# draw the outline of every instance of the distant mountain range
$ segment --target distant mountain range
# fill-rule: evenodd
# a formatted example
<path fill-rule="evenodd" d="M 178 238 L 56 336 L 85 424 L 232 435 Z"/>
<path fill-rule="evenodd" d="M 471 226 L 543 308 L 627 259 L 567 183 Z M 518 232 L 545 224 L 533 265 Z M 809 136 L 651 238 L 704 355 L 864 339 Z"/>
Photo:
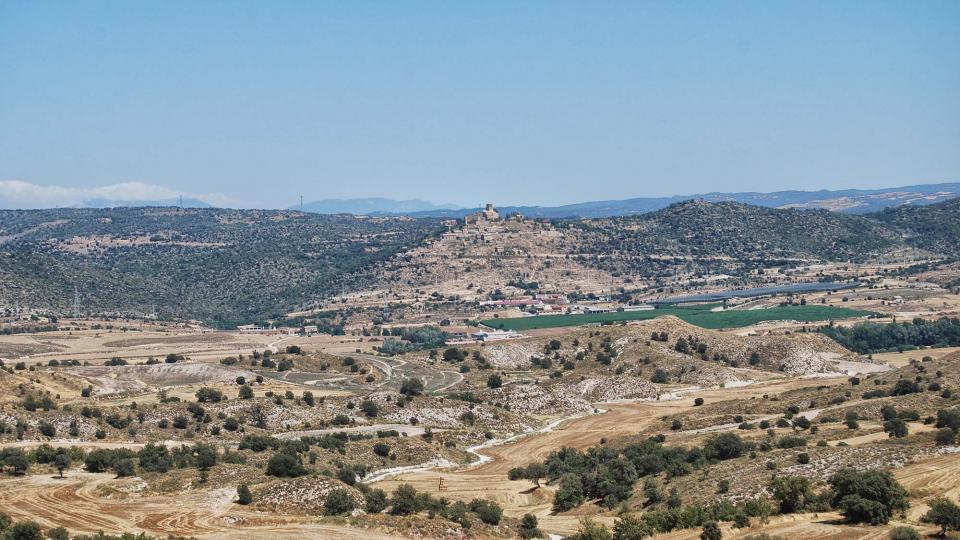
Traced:
<path fill-rule="evenodd" d="M 771 208 L 825 209 L 844 213 L 861 214 L 904 205 L 928 205 L 960 196 L 960 183 L 943 183 L 878 189 L 823 190 L 817 191 L 782 191 L 769 193 L 751 192 L 726 193 L 716 192 L 682 196 L 660 197 L 650 197 L 588 202 L 552 207 L 530 206 L 497 206 L 502 215 L 516 212 L 535 218 L 557 218 L 572 217 L 595 218 L 636 215 L 655 211 L 679 202 L 700 199 L 710 202 L 737 202 Z M 404 213 L 415 217 L 443 217 L 458 218 L 476 211 L 476 209 L 459 209 L 455 210 L 432 210 Z"/>
<path fill-rule="evenodd" d="M 397 200 L 386 198 L 357 198 L 355 199 L 325 199 L 302 204 L 302 210 L 315 213 L 328 214 L 338 214 L 345 213 L 359 215 L 375 215 L 379 214 L 402 215 L 422 212 L 455 211 L 462 210 L 459 206 L 447 204 L 439 205 L 420 199 Z M 300 210 L 301 206 L 297 205 L 288 208 L 292 210 Z"/>
<path fill-rule="evenodd" d="M 845 213 L 862 214 L 903 205 L 928 205 L 960 196 L 960 183 L 942 183 L 889 188 L 806 191 L 795 190 L 766 193 L 756 192 L 739 192 L 731 193 L 715 192 L 665 197 L 647 197 L 587 202 L 552 207 L 542 206 L 497 206 L 501 214 L 520 213 L 532 218 L 563 218 L 572 217 L 595 218 L 636 215 L 655 211 L 679 202 L 700 199 L 710 202 L 737 202 L 771 208 L 825 209 Z M 359 215 L 406 215 L 416 217 L 435 217 L 460 218 L 477 210 L 453 205 L 436 205 L 428 201 L 417 199 L 399 201 L 386 198 L 364 198 L 360 199 L 327 199 L 304 204 L 303 211 L 326 214 L 349 213 Z M 301 209 L 297 206 L 290 209 Z"/>
<path fill-rule="evenodd" d="M 173 207 L 196 208 L 212 208 L 212 205 L 201 200 L 193 198 L 172 198 L 174 199 L 151 200 L 127 200 L 95 199 L 85 200 L 80 204 L 71 206 L 77 208 L 110 208 L 133 207 Z"/>

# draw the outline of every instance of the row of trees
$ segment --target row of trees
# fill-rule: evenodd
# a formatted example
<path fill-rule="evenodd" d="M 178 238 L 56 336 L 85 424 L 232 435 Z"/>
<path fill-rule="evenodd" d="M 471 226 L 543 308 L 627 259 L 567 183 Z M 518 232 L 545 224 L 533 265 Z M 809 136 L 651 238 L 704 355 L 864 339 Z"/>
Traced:
<path fill-rule="evenodd" d="M 935 347 L 960 346 L 960 318 L 951 318 L 945 317 L 934 321 L 928 321 L 918 318 L 910 322 L 883 324 L 866 322 L 849 327 L 833 326 L 825 326 L 818 328 L 820 332 L 830 337 L 848 349 L 864 354 L 877 352 L 915 349 L 921 347 Z"/>

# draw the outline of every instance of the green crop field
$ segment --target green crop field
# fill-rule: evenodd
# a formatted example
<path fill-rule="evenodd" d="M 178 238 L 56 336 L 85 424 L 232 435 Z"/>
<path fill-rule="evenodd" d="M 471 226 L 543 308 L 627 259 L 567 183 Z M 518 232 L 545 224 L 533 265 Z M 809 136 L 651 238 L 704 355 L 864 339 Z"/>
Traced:
<path fill-rule="evenodd" d="M 712 329 L 745 327 L 763 321 L 780 320 L 794 320 L 804 322 L 810 322 L 868 316 L 871 312 L 820 305 L 794 306 L 785 306 L 754 310 L 713 312 L 709 310 L 719 304 L 705 304 L 696 306 L 680 307 L 665 307 L 650 311 L 600 313 L 596 314 L 546 315 L 539 316 L 484 320 L 480 323 L 492 328 L 507 329 L 519 331 L 600 323 L 645 320 L 668 315 L 673 315 L 692 324 L 705 328 Z"/>

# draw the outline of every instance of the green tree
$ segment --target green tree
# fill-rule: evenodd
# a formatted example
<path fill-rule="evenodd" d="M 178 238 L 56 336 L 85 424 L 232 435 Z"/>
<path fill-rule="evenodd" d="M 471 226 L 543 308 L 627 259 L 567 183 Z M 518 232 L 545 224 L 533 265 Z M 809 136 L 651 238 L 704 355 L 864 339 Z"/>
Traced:
<path fill-rule="evenodd" d="M 589 518 L 584 518 L 580 523 L 577 533 L 570 537 L 570 540 L 612 540 L 611 533 L 604 525 Z"/>
<path fill-rule="evenodd" d="M 503 385 L 503 381 L 501 376 L 497 374 L 491 374 L 488 378 L 486 383 L 489 388 L 494 389 L 499 388 Z"/>
<path fill-rule="evenodd" d="M 774 499 L 778 502 L 779 506 L 780 512 L 787 514 L 801 511 L 812 498 L 813 496 L 809 480 L 807 478 L 796 476 L 784 476 L 775 478 L 770 482 L 769 489 Z"/>
<path fill-rule="evenodd" d="M 367 513 L 375 514 L 383 511 L 387 506 L 387 495 L 382 489 L 372 489 L 365 493 L 365 509 Z"/>
<path fill-rule="evenodd" d="M 401 383 L 400 393 L 410 397 L 422 395 L 424 388 L 424 384 L 420 379 L 408 378 Z"/>
<path fill-rule="evenodd" d="M 164 473 L 170 470 L 173 464 L 169 450 L 165 445 L 161 444 L 148 443 L 138 454 L 139 463 L 141 468 L 146 471 Z"/>
<path fill-rule="evenodd" d="M 470 510 L 476 514 L 482 522 L 491 525 L 498 525 L 502 518 L 502 508 L 493 501 L 482 499 L 473 499 L 469 504 Z"/>
<path fill-rule="evenodd" d="M 668 497 L 666 502 L 668 509 L 679 509 L 682 505 L 682 499 L 676 487 L 672 487 L 668 493 Z"/>
<path fill-rule="evenodd" d="M 395 515 L 399 515 L 403 516 L 417 513 L 420 509 L 419 503 L 416 490 L 410 484 L 402 484 L 394 491 L 390 499 L 391 507 L 391 513 Z"/>
<path fill-rule="evenodd" d="M 324 503 L 324 511 L 326 515 L 339 515 L 351 512 L 355 507 L 355 503 L 351 495 L 345 489 L 339 488 L 335 488 L 328 493 Z"/>
<path fill-rule="evenodd" d="M 237 504 L 244 505 L 248 505 L 252 503 L 253 499 L 252 494 L 247 484 L 240 484 L 237 489 L 237 496 L 238 494 Z"/>
<path fill-rule="evenodd" d="M 643 491 L 644 495 L 647 499 L 647 504 L 652 505 L 660 503 L 662 500 L 662 495 L 658 487 L 656 480 L 652 478 L 648 478 L 644 480 Z"/>
<path fill-rule="evenodd" d="M 199 443 L 194 446 L 193 453 L 194 462 L 197 468 L 205 471 L 215 466 L 218 460 L 217 448 L 210 444 Z"/>
<path fill-rule="evenodd" d="M 704 524 L 700 537 L 701 540 L 721 540 L 722 534 L 720 527 L 716 521 L 709 521 Z"/>
<path fill-rule="evenodd" d="M 907 492 L 894 478 L 890 472 L 877 470 L 859 471 L 847 468 L 839 471 L 829 478 L 833 493 L 833 504 L 850 522 L 868 522 L 873 525 L 887 523 L 894 512 L 908 509 Z"/>
<path fill-rule="evenodd" d="M 534 462 L 527 466 L 524 471 L 524 477 L 532 481 L 535 487 L 540 488 L 540 478 L 546 477 L 548 473 L 546 466 L 542 463 L 538 462 Z"/>
<path fill-rule="evenodd" d="M 70 536 L 68 530 L 61 526 L 47 530 L 47 540 L 69 540 Z"/>
<path fill-rule="evenodd" d="M 883 430 L 888 433 L 890 437 L 901 438 L 908 436 L 908 427 L 904 421 L 900 418 L 896 418 L 883 423 Z"/>
<path fill-rule="evenodd" d="M 538 527 L 538 519 L 533 515 L 528 513 L 522 517 L 518 528 L 518 535 L 523 539 L 527 540 L 537 538 L 543 538 L 544 536 L 543 532 Z"/>
<path fill-rule="evenodd" d="M 360 406 L 360 410 L 368 417 L 372 418 L 376 417 L 379 413 L 379 408 L 375 402 L 371 400 L 367 399 L 361 402 Z"/>
<path fill-rule="evenodd" d="M 135 475 L 135 467 L 132 459 L 126 458 L 117 460 L 116 461 L 113 466 L 114 471 L 118 477 L 129 477 Z"/>
<path fill-rule="evenodd" d="M 923 520 L 941 527 L 940 535 L 944 537 L 949 530 L 960 531 L 960 507 L 951 501 L 945 498 L 938 498 L 931 502 L 929 511 L 923 516 Z"/>
<path fill-rule="evenodd" d="M 626 514 L 615 521 L 613 529 L 613 540 L 641 540 L 651 535 L 649 528 L 644 522 L 630 514 Z"/>
<path fill-rule="evenodd" d="M 286 451 L 281 451 L 272 455 L 268 462 L 266 474 L 270 476 L 281 477 L 289 477 L 291 478 L 306 475 L 307 471 L 303 466 L 298 456 Z"/>
<path fill-rule="evenodd" d="M 740 457 L 744 452 L 746 448 L 746 444 L 741 437 L 733 433 L 722 433 L 724 434 L 715 435 L 708 439 L 704 447 L 704 455 L 709 459 L 725 460 Z"/>
<path fill-rule="evenodd" d="M 202 403 L 207 402 L 218 402 L 223 400 L 223 394 L 218 390 L 211 388 L 207 387 L 203 387 L 196 392 L 196 397 L 198 401 Z"/>
<path fill-rule="evenodd" d="M 22 449 L 16 448 L 4 449 L 2 453 L 2 460 L 0 460 L 1 465 L 9 467 L 11 473 L 18 476 L 26 474 L 29 467 L 29 461 L 27 456 Z"/>
<path fill-rule="evenodd" d="M 61 478 L 63 478 L 63 472 L 71 466 L 71 458 L 66 452 L 62 452 L 57 454 L 54 458 L 54 465 L 58 472 Z"/>
<path fill-rule="evenodd" d="M 941 428 L 936 432 L 935 440 L 937 444 L 943 446 L 948 446 L 956 444 L 956 435 L 952 429 L 946 428 Z"/>
<path fill-rule="evenodd" d="M 569 473 L 562 477 L 559 487 L 554 495 L 553 510 L 560 512 L 569 510 L 582 503 L 585 499 L 582 480 L 577 474 Z"/>
<path fill-rule="evenodd" d="M 9 527 L 4 531 L 3 540 L 43 540 L 42 530 L 39 524 L 32 521 L 19 522 Z"/>

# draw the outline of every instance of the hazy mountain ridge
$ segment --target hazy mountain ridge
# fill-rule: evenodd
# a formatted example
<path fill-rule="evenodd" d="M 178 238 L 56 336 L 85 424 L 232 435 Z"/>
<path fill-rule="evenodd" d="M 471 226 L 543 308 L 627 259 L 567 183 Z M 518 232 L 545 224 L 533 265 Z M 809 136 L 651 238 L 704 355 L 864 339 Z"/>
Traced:
<path fill-rule="evenodd" d="M 944 201 L 960 196 L 960 182 L 873 189 L 803 191 L 795 190 L 766 193 L 756 192 L 741 192 L 731 193 L 715 192 L 682 196 L 660 197 L 645 197 L 617 200 L 595 201 L 552 207 L 530 206 L 499 206 L 501 213 L 518 212 L 526 216 L 536 218 L 562 218 L 567 217 L 600 218 L 641 214 L 656 211 L 679 202 L 697 199 L 713 202 L 730 201 L 771 208 L 823 209 L 845 213 L 860 214 L 878 211 L 885 208 L 906 205 L 922 206 Z M 474 211 L 473 209 L 416 212 L 409 215 L 428 217 L 461 217 Z"/>
<path fill-rule="evenodd" d="M 333 199 L 326 199 L 305 203 L 301 205 L 292 206 L 288 209 L 325 214 L 336 214 L 345 213 L 357 215 L 402 214 L 443 210 L 460 210 L 459 206 L 448 204 L 435 204 L 429 201 L 418 199 L 397 200 L 380 197 L 371 198 Z"/>

